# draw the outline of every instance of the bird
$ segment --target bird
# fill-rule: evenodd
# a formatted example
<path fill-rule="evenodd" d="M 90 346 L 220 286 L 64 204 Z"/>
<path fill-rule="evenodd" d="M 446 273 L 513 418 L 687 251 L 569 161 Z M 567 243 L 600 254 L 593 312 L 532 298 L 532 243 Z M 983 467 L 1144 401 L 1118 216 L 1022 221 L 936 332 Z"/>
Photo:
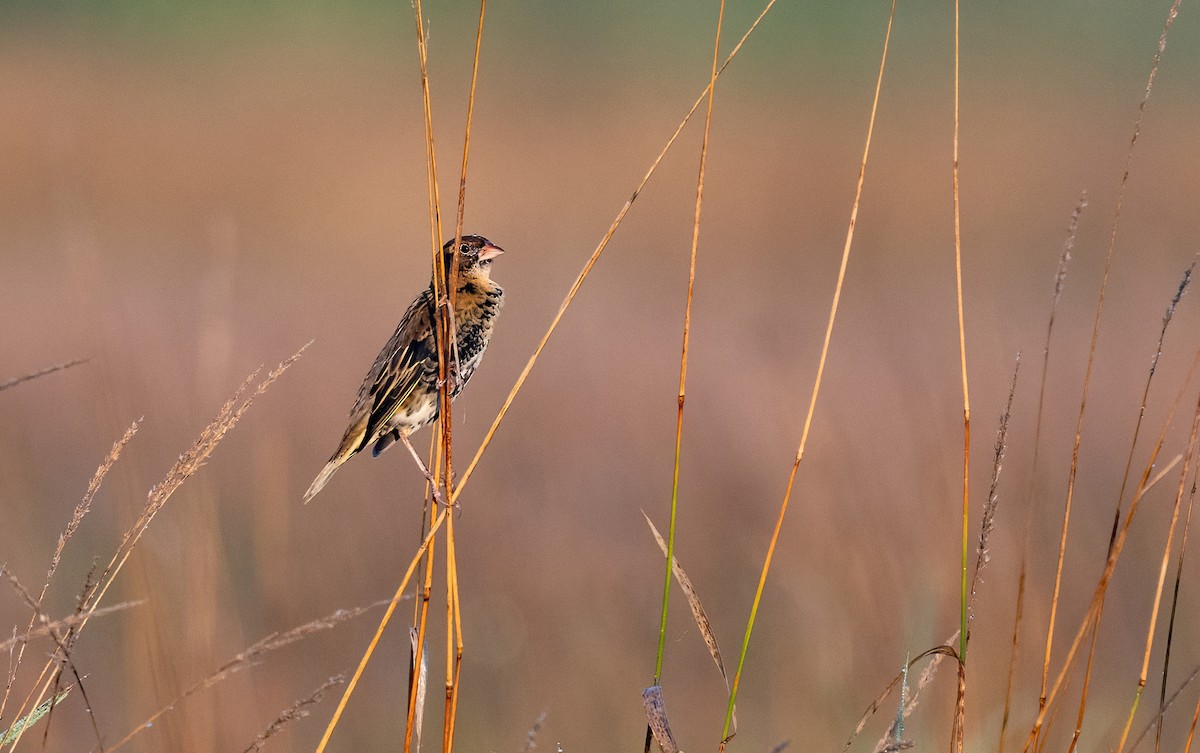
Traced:
<path fill-rule="evenodd" d="M 438 355 L 435 328 L 436 293 L 433 281 L 408 307 L 393 334 L 380 351 L 360 387 L 341 443 L 303 496 L 305 504 L 321 491 L 339 468 L 366 447 L 373 444 L 372 455 L 376 457 L 394 443 L 437 419 L 440 412 Z M 491 339 L 496 316 L 503 303 L 504 291 L 490 276 L 493 261 L 505 251 L 480 235 L 463 235 L 457 248 L 458 274 L 453 309 L 456 348 L 447 367 L 450 398 L 456 398 L 475 372 Z M 449 278 L 456 252 L 453 238 L 442 247 L 446 273 Z"/>

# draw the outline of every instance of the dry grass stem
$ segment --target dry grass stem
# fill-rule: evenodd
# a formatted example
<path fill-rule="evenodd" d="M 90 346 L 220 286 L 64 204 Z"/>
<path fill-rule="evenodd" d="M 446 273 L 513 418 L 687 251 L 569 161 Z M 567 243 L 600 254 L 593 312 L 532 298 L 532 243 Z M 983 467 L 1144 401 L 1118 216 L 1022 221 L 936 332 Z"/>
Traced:
<path fill-rule="evenodd" d="M 23 383 L 79 365 L 89 362 L 90 358 L 82 358 L 54 365 L 20 376 L 12 378 L 4 382 L 0 382 L 0 392 L 11 388 Z"/>
<path fill-rule="evenodd" d="M 108 749 L 110 753 L 124 746 L 141 732 L 152 727 L 157 720 L 197 693 L 210 688 L 236 673 L 253 666 L 265 655 L 280 648 L 290 645 L 316 633 L 322 632 L 354 619 L 370 610 L 391 603 L 387 600 L 380 600 L 369 605 L 348 609 L 339 609 L 334 612 L 282 632 L 271 633 L 237 654 L 206 677 L 196 682 L 171 701 L 160 708 L 131 730 L 115 744 Z"/>
<path fill-rule="evenodd" d="M 1145 382 L 1120 488 L 1116 502 L 1109 544 L 1111 548 L 1120 524 L 1123 499 L 1132 468 L 1134 454 L 1143 423 L 1150 391 L 1162 353 L 1165 336 L 1176 309 L 1189 284 L 1195 263 L 1194 259 L 1192 265 L 1186 270 L 1165 312 L 1150 368 Z M 1085 666 L 1080 700 L 1074 733 L 1067 753 L 1073 753 L 1080 737 L 1085 716 L 1096 652 L 1098 632 L 1103 618 L 1103 604 L 1101 604 L 1090 634 L 1087 660 Z"/>
<path fill-rule="evenodd" d="M 1025 587 L 1035 504 L 1035 492 L 1041 444 L 1041 433 L 1053 330 L 1058 307 L 1064 287 L 1072 250 L 1076 240 L 1079 220 L 1088 203 L 1085 191 L 1080 197 L 1072 213 L 1054 281 L 1054 288 L 1044 343 L 1033 443 L 1031 466 L 1026 501 L 1027 510 L 1011 642 L 1010 656 L 1001 726 L 998 738 L 998 753 L 1003 753 L 1006 734 L 1011 711 L 1011 701 L 1020 642 L 1020 628 L 1024 612 Z M 1041 695 L 1045 694 L 1046 672 L 1042 673 Z"/>
<path fill-rule="evenodd" d="M 261 396 L 305 351 L 307 344 L 290 358 L 283 362 L 247 395 L 246 391 L 259 372 L 254 372 L 238 389 L 233 397 L 222 406 L 217 415 L 203 431 L 194 445 L 182 455 L 163 480 L 151 488 L 146 505 L 136 521 L 124 536 L 111 560 L 96 582 L 89 577 L 89 584 L 80 599 L 78 611 L 82 618 L 70 627 L 67 636 L 60 642 L 58 653 L 46 663 L 39 678 L 42 684 L 32 704 L 40 705 L 58 682 L 58 672 L 48 672 L 55 663 L 65 660 L 70 666 L 69 649 L 99 605 L 107 591 L 117 577 L 133 549 L 157 513 L 177 489 L 192 475 L 201 468 L 224 436 L 233 429 L 257 397 Z"/>
<path fill-rule="evenodd" d="M 1165 426 L 1143 475 L 1143 480 L 1135 492 L 1128 511 L 1095 590 L 1090 604 L 1064 660 L 1062 668 L 1046 695 L 1045 701 L 1039 705 L 1039 710 L 1023 749 L 1028 752 L 1037 741 L 1039 733 L 1047 717 L 1048 709 L 1063 686 L 1083 641 L 1093 624 L 1122 551 L 1136 512 L 1143 497 L 1171 472 L 1182 459 L 1181 455 L 1175 456 L 1151 478 L 1150 474 L 1155 470 L 1154 460 L 1160 448 L 1166 430 Z M 1166 423 L 1171 423 L 1169 416 Z"/>
<path fill-rule="evenodd" d="M 119 457 L 121 453 L 138 429 L 139 421 L 135 421 L 124 434 L 113 446 L 94 474 L 82 499 L 75 509 L 64 531 L 59 537 L 41 592 L 32 605 L 30 621 L 25 636 L 33 635 L 35 623 L 40 617 L 45 624 L 39 634 L 53 634 L 56 641 L 60 640 L 57 632 L 59 624 L 74 628 L 80 621 L 61 621 L 50 627 L 40 609 L 60 562 L 67 541 L 73 536 L 83 519 L 90 510 L 92 502 L 104 479 Z M 27 639 L 21 641 L 9 674 L 9 678 L 4 695 L 0 702 L 0 718 L 2 718 L 8 701 L 12 684 L 23 660 Z"/>
<path fill-rule="evenodd" d="M 25 633 L 15 634 L 10 638 L 0 641 L 0 652 L 8 651 L 32 640 L 50 635 L 52 631 L 56 631 L 77 626 L 88 617 L 81 614 L 74 614 L 57 620 L 45 622 L 41 625 Z M 98 609 L 90 617 L 103 617 L 130 609 L 145 604 L 148 600 L 133 600 Z"/>
<path fill-rule="evenodd" d="M 998 484 L 1007 445 L 1007 432 L 1012 410 L 1012 406 L 1018 379 L 1022 354 L 1018 353 L 1005 409 L 1001 416 L 997 433 L 991 479 L 988 496 L 984 506 L 977 548 L 977 555 L 970 587 L 970 596 L 968 604 L 968 630 L 973 616 L 973 611 L 981 572 L 990 561 L 989 540 L 995 525 L 995 515 L 998 508 Z"/>
<path fill-rule="evenodd" d="M 43 718 L 51 711 L 53 707 L 65 700 L 72 687 L 68 687 L 50 699 L 39 705 L 28 714 L 18 720 L 0 735 L 0 746 L 13 745 L 20 739 L 24 732 Z"/>
<path fill-rule="evenodd" d="M 102 572 L 94 595 L 85 599 L 87 614 L 96 608 L 119 573 L 131 552 L 148 528 L 153 519 L 179 487 L 203 466 L 221 441 L 237 424 L 256 399 L 262 395 L 288 368 L 298 360 L 311 343 L 310 341 L 274 369 L 247 395 L 247 390 L 257 377 L 259 369 L 252 373 L 239 387 L 232 398 L 221 407 L 216 416 L 203 430 L 194 445 L 182 454 L 163 480 L 150 489 L 144 510 L 124 536 L 115 554 Z"/>
<path fill-rule="evenodd" d="M 264 747 L 268 739 L 276 734 L 291 722 L 309 715 L 308 707 L 320 702 L 330 689 L 345 682 L 345 675 L 339 674 L 327 680 L 309 696 L 296 702 L 284 710 L 280 714 L 256 739 L 243 753 L 256 753 Z"/>
<path fill-rule="evenodd" d="M 894 0 L 891 4 L 867 129 L 846 236 L 817 368 L 817 372 L 799 444 L 788 479 L 774 529 L 770 539 L 753 600 L 731 689 L 719 752 L 723 752 L 730 735 L 734 705 L 755 620 L 799 467 L 803 458 L 822 382 L 851 250 L 872 139 L 894 18 L 895 4 Z"/>

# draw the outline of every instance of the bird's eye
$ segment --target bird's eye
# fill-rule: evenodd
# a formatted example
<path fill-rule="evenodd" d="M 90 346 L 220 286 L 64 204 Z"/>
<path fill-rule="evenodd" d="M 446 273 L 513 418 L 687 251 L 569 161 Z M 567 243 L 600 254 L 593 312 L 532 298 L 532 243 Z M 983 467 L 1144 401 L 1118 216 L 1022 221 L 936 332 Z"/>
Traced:
<path fill-rule="evenodd" d="M 460 253 L 467 254 L 470 252 L 470 248 L 468 244 L 464 243 L 460 246 Z"/>

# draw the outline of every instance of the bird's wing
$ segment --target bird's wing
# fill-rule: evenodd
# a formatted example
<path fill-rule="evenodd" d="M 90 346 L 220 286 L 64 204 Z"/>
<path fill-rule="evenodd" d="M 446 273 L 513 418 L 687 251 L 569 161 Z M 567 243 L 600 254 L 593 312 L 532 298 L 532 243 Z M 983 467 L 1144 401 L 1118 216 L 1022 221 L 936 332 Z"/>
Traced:
<path fill-rule="evenodd" d="M 432 295 L 427 289 L 406 312 L 392 337 L 379 355 L 369 377 L 364 383 L 359 399 L 365 405 L 370 404 L 368 425 L 364 438 L 364 446 L 377 439 L 377 435 L 385 431 L 390 421 L 419 384 L 431 358 L 436 364 L 436 354 L 432 349 L 433 338 L 430 315 Z"/>

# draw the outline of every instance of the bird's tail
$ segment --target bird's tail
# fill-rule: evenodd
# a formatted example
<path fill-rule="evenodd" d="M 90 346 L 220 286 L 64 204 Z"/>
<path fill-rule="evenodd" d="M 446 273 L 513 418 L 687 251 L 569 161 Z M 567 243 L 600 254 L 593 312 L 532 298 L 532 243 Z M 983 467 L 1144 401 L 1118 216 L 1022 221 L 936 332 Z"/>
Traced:
<path fill-rule="evenodd" d="M 314 480 L 307 491 L 304 496 L 303 501 L 306 504 L 318 493 L 323 489 L 333 475 L 338 469 L 349 457 L 349 455 L 344 456 L 340 454 L 335 454 L 328 462 Z"/>

